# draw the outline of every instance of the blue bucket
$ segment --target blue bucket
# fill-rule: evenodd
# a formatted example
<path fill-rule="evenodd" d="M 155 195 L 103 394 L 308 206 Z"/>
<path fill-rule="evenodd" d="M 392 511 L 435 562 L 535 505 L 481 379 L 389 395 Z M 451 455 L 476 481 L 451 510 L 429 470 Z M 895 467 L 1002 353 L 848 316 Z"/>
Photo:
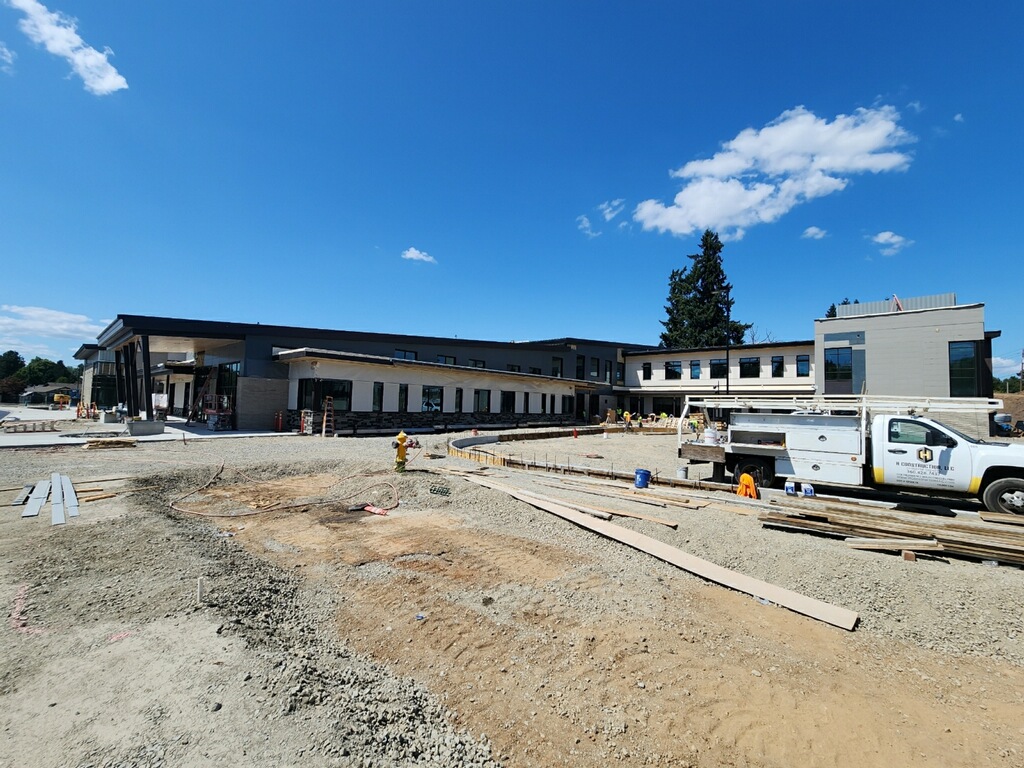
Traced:
<path fill-rule="evenodd" d="M 644 469 L 635 469 L 635 488 L 647 488 L 651 478 L 651 471 Z"/>

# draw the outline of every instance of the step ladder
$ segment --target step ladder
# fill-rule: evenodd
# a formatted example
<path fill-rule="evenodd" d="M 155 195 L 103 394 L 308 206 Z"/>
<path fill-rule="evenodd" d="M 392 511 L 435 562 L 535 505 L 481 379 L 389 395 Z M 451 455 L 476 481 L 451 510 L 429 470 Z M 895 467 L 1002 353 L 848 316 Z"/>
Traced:
<path fill-rule="evenodd" d="M 323 414 L 322 431 L 321 436 L 326 437 L 333 437 L 335 433 L 335 415 L 332 396 L 325 396 L 323 403 Z"/>
<path fill-rule="evenodd" d="M 204 401 L 204 398 L 210 389 L 212 383 L 216 381 L 218 370 L 218 366 L 214 366 L 211 370 L 195 398 L 187 414 L 186 423 L 191 423 L 198 414 L 200 408 Z"/>

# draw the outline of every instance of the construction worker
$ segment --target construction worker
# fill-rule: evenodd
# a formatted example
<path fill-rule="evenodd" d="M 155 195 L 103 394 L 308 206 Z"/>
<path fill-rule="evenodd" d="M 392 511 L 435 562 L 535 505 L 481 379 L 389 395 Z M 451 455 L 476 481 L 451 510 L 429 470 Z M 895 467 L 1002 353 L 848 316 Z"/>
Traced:
<path fill-rule="evenodd" d="M 625 431 L 629 432 L 631 425 L 632 416 L 629 411 L 625 411 L 623 415 L 625 427 Z"/>

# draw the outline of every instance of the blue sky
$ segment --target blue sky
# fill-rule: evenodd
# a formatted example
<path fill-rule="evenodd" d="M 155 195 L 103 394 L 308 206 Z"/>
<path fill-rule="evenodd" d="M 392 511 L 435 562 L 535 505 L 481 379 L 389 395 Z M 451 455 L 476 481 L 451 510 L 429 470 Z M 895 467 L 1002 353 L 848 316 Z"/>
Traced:
<path fill-rule="evenodd" d="M 0 0 L 0 348 L 66 359 L 118 313 L 506 340 L 574 336 L 656 344 L 672 269 L 688 265 L 704 227 L 720 232 L 738 320 L 753 323 L 760 339 L 806 340 L 831 302 L 955 292 L 962 303 L 985 302 L 987 327 L 1003 333 L 994 345 L 998 373 L 1019 370 L 1024 338 L 1020 270 L 1024 5 L 1016 3 L 626 2 L 125 3 L 100 0 Z"/>

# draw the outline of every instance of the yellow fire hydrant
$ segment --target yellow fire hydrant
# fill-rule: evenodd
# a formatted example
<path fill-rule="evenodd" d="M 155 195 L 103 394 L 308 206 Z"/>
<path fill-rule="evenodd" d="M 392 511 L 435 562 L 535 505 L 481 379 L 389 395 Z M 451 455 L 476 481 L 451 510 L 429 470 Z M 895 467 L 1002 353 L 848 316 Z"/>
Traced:
<path fill-rule="evenodd" d="M 395 471 L 404 473 L 406 465 L 407 445 L 407 436 L 402 430 L 397 436 L 395 441 L 393 442 L 393 446 L 396 450 Z"/>

